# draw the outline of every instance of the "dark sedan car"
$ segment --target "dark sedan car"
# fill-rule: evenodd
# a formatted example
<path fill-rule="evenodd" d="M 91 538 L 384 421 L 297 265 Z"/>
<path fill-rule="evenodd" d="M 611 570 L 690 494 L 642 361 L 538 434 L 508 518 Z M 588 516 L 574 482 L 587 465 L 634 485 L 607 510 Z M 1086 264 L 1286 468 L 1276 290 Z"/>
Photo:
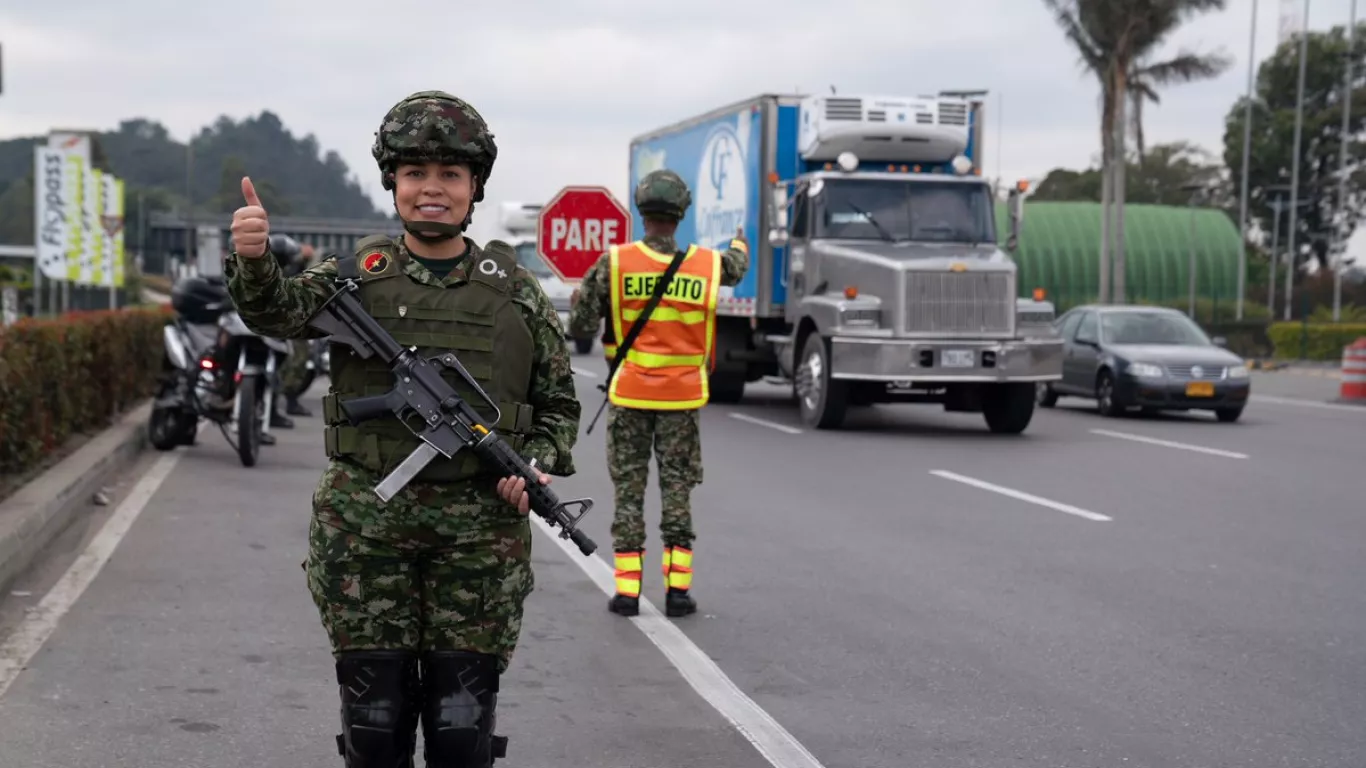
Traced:
<path fill-rule="evenodd" d="M 1119 416 L 1134 406 L 1151 411 L 1186 410 L 1212 410 L 1220 422 L 1236 422 L 1245 407 L 1250 393 L 1249 373 L 1242 359 L 1222 347 L 1223 339 L 1211 339 L 1183 313 L 1167 308 L 1105 305 L 1075 307 L 1056 319 L 1054 327 L 1064 341 L 1063 380 L 1038 384 L 1038 404 L 1052 407 L 1060 395 L 1096 399 L 1098 410 L 1106 416 Z"/>

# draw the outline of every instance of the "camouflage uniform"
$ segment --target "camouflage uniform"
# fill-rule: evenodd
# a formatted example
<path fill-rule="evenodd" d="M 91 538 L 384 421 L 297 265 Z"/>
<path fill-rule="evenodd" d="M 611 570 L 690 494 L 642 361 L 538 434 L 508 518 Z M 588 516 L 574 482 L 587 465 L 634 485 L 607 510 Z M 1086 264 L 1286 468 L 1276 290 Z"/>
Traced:
<path fill-rule="evenodd" d="M 496 494 L 496 476 L 449 482 L 412 482 L 382 507 L 372 490 L 384 475 L 344 458 L 333 458 L 313 494 L 306 577 L 335 654 L 344 728 L 337 743 L 349 766 L 405 766 L 416 745 L 415 728 L 421 720 L 428 765 L 489 766 L 506 740 L 493 735 L 499 676 L 507 669 L 520 634 L 524 602 L 533 588 L 530 521 Z M 559 316 L 533 276 L 520 266 L 509 271 L 510 299 L 530 336 L 532 376 L 525 390 L 532 413 L 521 453 L 546 474 L 565 476 L 575 473 L 571 452 L 577 438 L 580 410 Z M 422 92 L 402 101 L 386 116 L 373 150 L 388 189 L 394 190 L 393 171 L 399 162 L 468 163 L 477 186 L 472 200 L 479 201 L 496 153 L 490 132 L 474 108 L 442 92 Z M 333 290 L 340 264 L 329 259 L 292 278 L 283 278 L 274 258 L 246 259 L 233 255 L 229 286 L 244 322 L 256 332 L 282 338 L 319 337 L 306 323 Z M 404 222 L 408 235 L 389 241 L 402 272 L 392 279 L 457 290 L 470 283 L 471 267 L 489 254 L 465 237 L 467 251 L 452 264 L 413 255 L 407 237 L 433 241 L 461 235 L 470 219 L 459 226 L 432 227 L 423 222 Z M 451 267 L 444 279 L 432 272 Z"/>
<path fill-rule="evenodd" d="M 643 552 L 646 537 L 644 503 L 652 451 L 658 465 L 662 506 L 661 533 L 666 583 L 672 555 L 680 549 L 687 558 L 685 566 L 691 573 L 691 547 L 695 537 L 690 506 L 691 490 L 703 481 L 699 410 L 648 410 L 608 405 L 606 442 L 609 472 L 615 488 L 615 512 L 611 529 L 620 572 L 639 573 L 632 554 Z M 611 337 L 611 257 L 605 253 L 586 271 L 569 319 L 571 337 L 593 337 L 604 319 L 609 317 L 603 345 L 612 349 L 619 340 Z M 680 220 L 691 203 L 685 182 L 671 171 L 656 171 L 646 176 L 635 191 L 636 206 L 651 217 Z M 721 254 L 720 285 L 733 287 L 745 276 L 749 262 L 747 247 L 740 238 Z M 695 602 L 684 589 L 669 589 L 665 596 L 668 615 L 681 615 L 695 610 Z M 641 242 L 660 254 L 673 254 L 680 248 L 673 236 L 648 234 Z M 616 594 L 609 606 L 616 612 L 632 616 L 638 609 L 638 598 L 628 592 Z"/>

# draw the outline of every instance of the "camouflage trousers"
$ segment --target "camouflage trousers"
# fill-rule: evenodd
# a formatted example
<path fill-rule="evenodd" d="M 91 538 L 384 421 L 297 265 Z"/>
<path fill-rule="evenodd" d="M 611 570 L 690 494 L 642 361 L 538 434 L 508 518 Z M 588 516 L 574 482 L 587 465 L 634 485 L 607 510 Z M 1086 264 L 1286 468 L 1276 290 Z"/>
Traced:
<path fill-rule="evenodd" d="M 607 454 L 609 473 L 615 488 L 615 512 L 611 529 L 615 551 L 638 551 L 644 549 L 646 534 L 644 503 L 652 452 L 658 465 L 662 512 L 660 529 L 663 546 L 691 548 L 694 537 L 690 501 L 691 490 L 703 481 L 700 435 L 700 410 L 660 411 L 626 408 L 610 405 L 607 420 Z"/>
<path fill-rule="evenodd" d="M 310 353 L 309 342 L 305 339 L 290 339 L 291 353 L 280 370 L 282 392 L 288 397 L 297 397 L 303 394 L 302 390 L 307 372 L 307 364 Z"/>
<path fill-rule="evenodd" d="M 430 650 L 462 650 L 495 655 L 500 673 L 507 669 L 521 632 L 524 602 L 535 586 L 530 560 L 532 536 L 529 520 L 496 495 L 496 478 L 449 484 L 411 483 L 382 507 L 371 489 L 380 479 L 363 469 L 341 461 L 332 461 L 315 490 L 307 560 L 303 563 L 308 586 L 335 654 L 353 650 L 404 649 L 419 652 Z"/>

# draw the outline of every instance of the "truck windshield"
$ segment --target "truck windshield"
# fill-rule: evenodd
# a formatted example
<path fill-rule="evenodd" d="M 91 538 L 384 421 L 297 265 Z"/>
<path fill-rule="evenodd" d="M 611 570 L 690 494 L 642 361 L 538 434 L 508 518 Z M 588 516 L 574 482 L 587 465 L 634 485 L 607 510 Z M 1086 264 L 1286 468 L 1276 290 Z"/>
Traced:
<path fill-rule="evenodd" d="M 816 237 L 924 242 L 995 243 L 993 199 L 984 184 L 930 181 L 917 178 L 904 180 L 827 179 L 819 203 L 820 215 L 816 219 L 815 233 Z"/>
<path fill-rule="evenodd" d="M 551 271 L 538 254 L 535 242 L 522 242 L 515 247 L 519 263 L 540 280 L 554 276 Z"/>

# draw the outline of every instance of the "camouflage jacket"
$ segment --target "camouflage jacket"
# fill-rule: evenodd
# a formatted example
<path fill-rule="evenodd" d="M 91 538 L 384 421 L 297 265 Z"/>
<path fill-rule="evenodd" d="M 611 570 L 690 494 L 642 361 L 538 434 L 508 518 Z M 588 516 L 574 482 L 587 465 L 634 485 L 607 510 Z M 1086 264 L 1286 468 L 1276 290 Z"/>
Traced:
<path fill-rule="evenodd" d="M 597 335 L 602 320 L 611 316 L 611 278 L 610 255 L 604 252 L 584 275 L 579 290 L 579 296 L 570 313 L 569 330 L 570 335 L 579 338 L 588 338 Z M 734 286 L 742 280 L 749 267 L 748 252 L 732 246 L 721 253 L 721 268 L 720 285 L 725 286 Z M 660 236 L 648 236 L 643 239 L 644 244 L 662 254 L 672 255 L 679 249 L 674 237 Z"/>
<path fill-rule="evenodd" d="M 529 404 L 535 409 L 530 437 L 522 452 L 527 459 L 534 458 L 546 474 L 565 476 L 575 474 L 571 451 L 577 440 L 581 412 L 562 326 L 555 308 L 532 274 L 519 265 L 513 274 L 513 300 L 521 310 L 535 342 L 535 374 L 529 389 Z M 233 252 L 225 265 L 229 292 L 244 323 L 254 332 L 277 338 L 306 338 L 323 336 L 305 324 L 332 292 L 338 265 L 332 258 L 313 265 L 295 278 L 283 277 L 274 258 L 247 259 Z M 451 286 L 468 280 L 468 265 L 476 263 L 482 249 L 467 238 L 468 251 L 443 281 L 414 259 L 406 259 L 405 273 L 412 279 L 431 286 Z M 394 241 L 400 255 L 406 255 L 406 245 L 402 237 Z"/>

